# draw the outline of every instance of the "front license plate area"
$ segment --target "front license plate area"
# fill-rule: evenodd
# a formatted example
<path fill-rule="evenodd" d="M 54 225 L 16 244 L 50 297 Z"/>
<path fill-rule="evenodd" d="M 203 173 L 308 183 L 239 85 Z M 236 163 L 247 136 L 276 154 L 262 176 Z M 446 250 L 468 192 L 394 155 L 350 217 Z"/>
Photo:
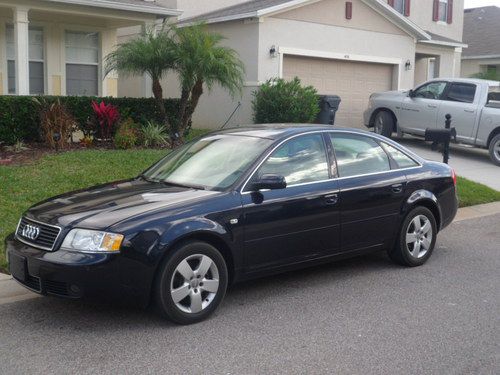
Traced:
<path fill-rule="evenodd" d="M 11 253 L 9 259 L 10 267 L 10 271 L 13 277 L 23 282 L 26 281 L 27 275 L 27 262 L 25 257 L 20 256 Z"/>

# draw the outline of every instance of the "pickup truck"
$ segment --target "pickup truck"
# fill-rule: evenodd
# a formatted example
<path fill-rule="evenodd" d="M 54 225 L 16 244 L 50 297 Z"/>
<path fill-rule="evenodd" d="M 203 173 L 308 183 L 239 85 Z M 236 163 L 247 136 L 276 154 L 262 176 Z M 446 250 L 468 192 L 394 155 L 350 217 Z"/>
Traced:
<path fill-rule="evenodd" d="M 393 91 L 381 93 L 375 93 L 370 96 L 369 106 L 364 115 L 364 124 L 369 128 L 373 128 L 376 133 L 389 137 L 395 132 L 400 136 L 404 134 L 410 134 L 424 137 L 426 128 L 445 128 L 445 115 L 449 113 L 452 117 L 452 125 L 457 131 L 457 142 L 488 149 L 493 162 L 500 167 L 500 82 L 475 79 L 450 79 L 438 78 L 424 83 L 412 90 L 406 91 Z"/>

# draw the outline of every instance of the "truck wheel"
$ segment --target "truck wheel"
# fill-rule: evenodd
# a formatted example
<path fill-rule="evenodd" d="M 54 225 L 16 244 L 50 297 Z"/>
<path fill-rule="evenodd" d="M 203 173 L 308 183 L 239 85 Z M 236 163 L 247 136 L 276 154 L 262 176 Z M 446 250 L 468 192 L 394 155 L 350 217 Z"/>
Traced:
<path fill-rule="evenodd" d="M 394 120 L 390 113 L 386 111 L 380 111 L 375 118 L 374 125 L 374 129 L 375 133 L 379 134 L 386 137 L 390 138 L 394 129 Z"/>
<path fill-rule="evenodd" d="M 492 139 L 490 143 L 489 148 L 490 157 L 494 164 L 500 166 L 500 134 L 498 134 Z"/>

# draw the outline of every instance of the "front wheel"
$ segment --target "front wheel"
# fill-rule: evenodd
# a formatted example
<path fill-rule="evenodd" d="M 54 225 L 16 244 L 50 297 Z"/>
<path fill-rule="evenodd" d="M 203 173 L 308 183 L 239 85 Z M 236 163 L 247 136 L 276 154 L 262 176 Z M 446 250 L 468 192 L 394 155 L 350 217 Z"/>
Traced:
<path fill-rule="evenodd" d="M 390 138 L 394 129 L 394 124 L 395 126 L 394 120 L 392 116 L 389 112 L 385 111 L 381 111 L 375 116 L 374 125 L 374 129 L 375 133 L 382 135 L 386 137 Z"/>
<path fill-rule="evenodd" d="M 491 140 L 489 148 L 490 157 L 493 163 L 499 166 L 500 166 L 500 134 L 498 134 Z"/>
<path fill-rule="evenodd" d="M 225 260 L 219 251 L 208 243 L 197 241 L 192 241 L 172 250 L 172 254 L 161 264 L 156 283 L 156 303 L 163 315 L 174 322 L 180 324 L 192 324 L 203 320 L 213 313 L 224 298 L 228 282 L 228 274 Z"/>
<path fill-rule="evenodd" d="M 389 257 L 394 261 L 399 264 L 412 267 L 419 266 L 425 263 L 431 255 L 435 245 L 437 234 L 437 227 L 435 218 L 431 211 L 424 207 L 417 207 L 408 214 L 402 224 L 399 235 L 398 240 L 395 245 L 388 253 Z"/>

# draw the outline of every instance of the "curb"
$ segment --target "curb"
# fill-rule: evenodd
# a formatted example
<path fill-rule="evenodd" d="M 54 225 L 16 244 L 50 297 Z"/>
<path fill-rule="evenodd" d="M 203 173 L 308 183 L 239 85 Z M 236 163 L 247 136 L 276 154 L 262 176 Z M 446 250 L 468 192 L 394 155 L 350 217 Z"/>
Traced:
<path fill-rule="evenodd" d="M 459 209 L 455 218 L 453 222 L 459 222 L 465 220 L 474 219 L 482 217 L 489 216 L 497 214 L 500 214 L 500 202 L 489 203 L 461 208 Z"/>

